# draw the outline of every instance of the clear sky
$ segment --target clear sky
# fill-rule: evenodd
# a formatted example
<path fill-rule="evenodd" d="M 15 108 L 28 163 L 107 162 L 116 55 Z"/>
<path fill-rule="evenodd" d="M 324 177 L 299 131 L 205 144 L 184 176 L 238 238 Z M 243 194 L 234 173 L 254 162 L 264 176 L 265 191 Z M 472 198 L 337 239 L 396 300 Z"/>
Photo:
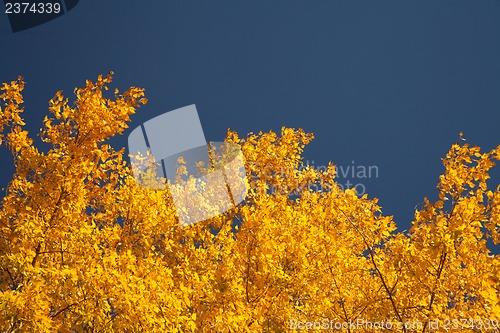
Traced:
<path fill-rule="evenodd" d="M 133 117 L 130 130 L 112 142 L 116 148 L 126 146 L 128 133 L 136 126 L 157 115 L 187 105 L 196 104 L 207 140 L 222 141 L 229 127 L 244 136 L 248 132 L 279 130 L 282 126 L 299 127 L 314 133 L 316 138 L 307 148 L 304 156 L 312 165 L 321 166 L 333 160 L 345 174 L 348 167 L 376 167 L 369 178 L 340 178 L 339 183 L 362 184 L 370 197 L 379 197 L 385 215 L 394 215 L 400 229 L 408 229 L 416 206 L 426 196 L 435 197 L 437 178 L 443 171 L 441 160 L 462 131 L 470 144 L 490 149 L 500 143 L 500 1 L 422 0 L 415 1 L 257 0 L 247 1 L 211 0 L 183 1 L 95 0 L 81 2 L 68 13 L 50 22 L 25 31 L 11 33 L 6 14 L 0 13 L 0 82 L 12 81 L 20 74 L 27 80 L 25 114 L 32 136 L 41 126 L 49 99 L 61 88 L 71 97 L 73 88 L 110 71 L 115 71 L 115 84 L 122 90 L 132 85 L 144 87 L 150 102 Z M 5 187 L 13 172 L 8 152 L 1 148 L 0 187 Z M 497 169 L 494 182 L 499 183 L 500 173 Z"/>

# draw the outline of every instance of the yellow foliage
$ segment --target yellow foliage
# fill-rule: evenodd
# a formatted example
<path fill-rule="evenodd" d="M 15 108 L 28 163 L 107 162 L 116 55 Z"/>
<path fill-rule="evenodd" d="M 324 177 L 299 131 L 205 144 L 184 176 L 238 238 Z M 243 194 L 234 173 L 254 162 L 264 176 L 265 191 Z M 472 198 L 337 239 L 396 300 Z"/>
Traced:
<path fill-rule="evenodd" d="M 283 128 L 280 135 L 273 132 L 250 134 L 244 139 L 229 130 L 226 141 L 241 145 L 245 160 L 250 192 L 244 203 L 221 215 L 186 227 L 180 227 L 169 190 L 152 190 L 138 187 L 122 150 L 117 151 L 105 142 L 114 135 L 123 133 L 136 109 L 147 102 L 142 89 L 133 87 L 122 94 L 115 88 L 113 98 L 104 97 L 113 78 L 110 74 L 75 90 L 76 100 L 73 105 L 58 91 L 49 104 L 50 116 L 45 117 L 39 136 L 51 148 L 45 153 L 35 148 L 22 119 L 22 78 L 1 87 L 0 140 L 12 153 L 16 169 L 0 208 L 0 332 L 285 332 L 328 325 L 366 323 L 355 328 L 343 327 L 342 331 L 374 332 L 373 324 L 401 326 L 391 331 L 415 332 L 446 331 L 466 332 L 479 331 L 479 321 L 484 325 L 482 332 L 493 331 L 495 321 L 500 319 L 499 282 L 499 259 L 486 248 L 487 238 L 500 243 L 500 190 L 487 187 L 488 172 L 500 155 L 500 147 L 484 154 L 476 147 L 455 144 L 443 160 L 445 170 L 438 183 L 439 201 L 432 203 L 426 199 L 423 208 L 416 211 L 412 229 L 407 233 L 397 233 L 391 217 L 382 215 L 376 199 L 360 198 L 351 190 L 342 191 L 335 181 L 335 169 L 332 164 L 324 172 L 302 165 L 301 154 L 313 137 L 302 130 Z M 324 191 L 312 190 L 319 185 Z"/>

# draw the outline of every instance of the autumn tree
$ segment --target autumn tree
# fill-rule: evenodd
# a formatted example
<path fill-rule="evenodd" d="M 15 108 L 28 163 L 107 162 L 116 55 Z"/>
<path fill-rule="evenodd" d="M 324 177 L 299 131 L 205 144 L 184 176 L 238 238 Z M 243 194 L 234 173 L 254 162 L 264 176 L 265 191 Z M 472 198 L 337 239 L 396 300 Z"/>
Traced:
<path fill-rule="evenodd" d="M 486 241 L 500 242 L 500 190 L 488 188 L 489 171 L 500 157 L 500 147 L 487 153 L 467 144 L 454 144 L 443 161 L 444 171 L 438 182 L 438 201 L 428 201 L 416 211 L 412 229 L 407 233 L 397 232 L 392 217 L 383 215 L 376 199 L 360 197 L 352 190 L 343 190 L 335 183 L 335 166 L 320 171 L 304 165 L 300 155 L 313 136 L 302 131 L 284 127 L 279 135 L 273 132 L 250 134 L 243 139 L 230 130 L 225 141 L 240 145 L 245 159 L 249 192 L 245 202 L 219 216 L 188 226 L 180 226 L 169 189 L 147 189 L 136 184 L 124 149 L 116 150 L 109 145 L 108 138 L 126 131 L 131 114 L 146 101 L 143 89 L 133 87 L 124 92 L 108 92 L 113 76 L 107 75 L 76 90 L 73 104 L 59 91 L 49 103 L 50 116 L 45 117 L 39 135 L 47 149 L 39 151 L 24 126 L 22 111 L 24 81 L 20 78 L 1 87 L 0 142 L 12 152 L 15 170 L 0 206 L 0 331 L 5 332 L 284 332 L 303 330 L 430 332 L 494 332 L 500 318 L 499 285 L 499 258 L 489 252 Z"/>

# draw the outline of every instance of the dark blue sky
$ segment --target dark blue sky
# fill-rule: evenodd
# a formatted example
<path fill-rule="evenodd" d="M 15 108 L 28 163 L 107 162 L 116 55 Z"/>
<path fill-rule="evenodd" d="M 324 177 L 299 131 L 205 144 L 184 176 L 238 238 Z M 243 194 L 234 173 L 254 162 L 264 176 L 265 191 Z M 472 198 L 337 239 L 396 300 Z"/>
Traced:
<path fill-rule="evenodd" d="M 41 125 L 50 98 L 61 88 L 71 97 L 74 86 L 83 86 L 85 78 L 94 80 L 100 73 L 115 72 L 115 84 L 122 90 L 132 85 L 144 87 L 150 102 L 134 116 L 129 132 L 112 142 L 115 147 L 125 146 L 128 134 L 134 127 L 155 116 L 186 105 L 196 104 L 208 140 L 222 141 L 229 126 L 244 136 L 248 132 L 279 130 L 282 126 L 301 127 L 317 136 L 305 151 L 305 158 L 319 167 L 331 161 L 345 168 L 350 165 L 378 167 L 378 178 L 350 179 L 351 183 L 362 183 L 371 197 L 379 197 L 385 214 L 394 215 L 400 229 L 408 228 L 415 206 L 426 196 L 434 197 L 437 178 L 444 171 L 440 160 L 462 132 L 470 143 L 489 149 L 500 143 L 500 1 L 419 0 L 415 1 L 304 1 L 281 0 L 267 1 L 110 1 L 82 1 L 69 13 L 49 23 L 15 34 L 9 30 L 7 17 L 0 13 L 0 82 L 10 81 L 21 75 L 27 80 L 25 117 L 33 135 Z M 2 148 L 0 184 L 4 188 L 12 173 L 9 155 Z"/>

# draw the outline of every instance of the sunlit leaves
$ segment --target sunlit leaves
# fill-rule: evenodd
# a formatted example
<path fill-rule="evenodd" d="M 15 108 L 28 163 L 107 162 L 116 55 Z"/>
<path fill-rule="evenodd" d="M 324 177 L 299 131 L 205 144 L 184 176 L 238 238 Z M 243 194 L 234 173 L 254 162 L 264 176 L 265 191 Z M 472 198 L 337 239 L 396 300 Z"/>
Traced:
<path fill-rule="evenodd" d="M 249 193 L 244 203 L 216 217 L 188 226 L 181 226 L 169 191 L 158 186 L 148 189 L 138 186 L 126 161 L 125 150 L 115 150 L 106 141 L 114 135 L 123 133 L 137 107 L 147 102 L 140 87 L 109 94 L 112 75 L 106 75 L 76 90 L 74 104 L 61 91 L 55 94 L 39 135 L 48 150 L 44 154 L 35 148 L 22 119 L 22 79 L 3 85 L 0 96 L 0 140 L 12 153 L 16 169 L 0 208 L 0 331 L 12 332 L 290 332 L 290 321 L 312 322 L 327 319 L 330 323 L 362 320 L 374 322 L 444 322 L 456 318 L 498 319 L 500 315 L 499 292 L 500 263 L 489 251 L 486 240 L 500 241 L 500 191 L 488 187 L 489 171 L 500 156 L 500 147 L 484 154 L 478 147 L 455 144 L 443 160 L 444 170 L 437 187 L 438 201 L 427 200 L 416 212 L 412 230 L 399 234 L 391 217 L 382 215 L 377 199 L 359 198 L 353 190 L 343 191 L 335 182 L 335 168 L 331 164 L 322 171 L 303 165 L 301 157 L 304 148 L 314 137 L 301 130 L 283 128 L 280 133 L 249 134 L 244 140 L 229 130 L 226 141 L 241 145 L 246 165 Z M 199 209 L 210 209 L 208 200 L 196 200 Z M 416 329 L 400 329 L 409 332 L 429 332 L 429 326 Z M 156 182 L 154 175 L 146 175 L 146 181 Z M 363 327 L 357 331 L 374 331 Z"/>

